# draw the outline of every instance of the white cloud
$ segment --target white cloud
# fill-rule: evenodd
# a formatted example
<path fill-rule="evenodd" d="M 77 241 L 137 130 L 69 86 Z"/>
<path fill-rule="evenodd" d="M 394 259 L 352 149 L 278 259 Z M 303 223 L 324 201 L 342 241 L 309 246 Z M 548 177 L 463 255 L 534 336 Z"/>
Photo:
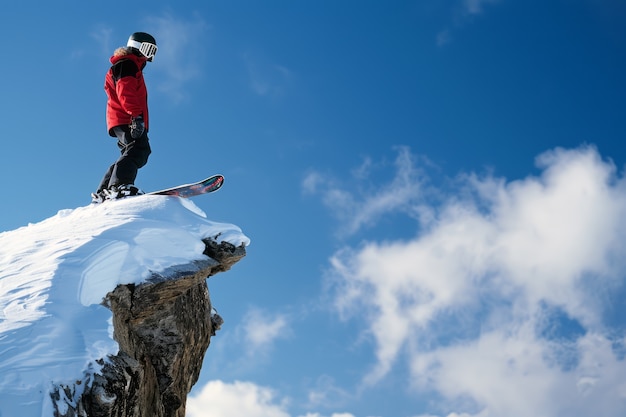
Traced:
<path fill-rule="evenodd" d="M 381 185 L 377 184 L 370 184 L 362 189 L 356 194 L 340 187 L 337 182 L 318 172 L 310 172 L 303 181 L 302 185 L 305 192 L 312 194 L 316 193 L 321 194 L 324 203 L 341 222 L 340 234 L 350 235 L 374 224 L 381 216 L 390 212 L 404 212 L 413 215 L 419 215 L 415 211 L 415 202 L 422 198 L 422 194 L 426 192 L 423 182 L 424 178 L 420 169 L 416 167 L 414 157 L 406 147 L 400 147 L 394 164 L 397 174 L 390 184 Z M 352 172 L 352 176 L 357 180 L 367 179 L 372 174 L 367 172 L 375 167 L 367 157 L 361 166 Z"/>
<path fill-rule="evenodd" d="M 426 375 L 419 382 L 423 388 L 436 390 L 451 402 L 463 398 L 472 398 L 475 403 L 474 407 L 482 408 L 486 416 L 520 416 L 559 415 L 578 416 L 601 415 L 612 416 L 623 415 L 625 410 L 624 403 L 626 388 L 624 361 L 617 359 L 606 336 L 591 332 L 577 340 L 573 347 L 579 356 L 577 366 L 571 370 L 565 370 L 553 361 L 561 347 L 557 342 L 538 338 L 533 327 L 534 323 L 530 321 L 511 331 L 503 328 L 482 334 L 478 339 L 468 343 L 440 348 L 414 357 L 413 366 L 414 375 Z"/>
<path fill-rule="evenodd" d="M 238 416 L 255 417 L 290 417 L 290 414 L 286 411 L 287 399 L 277 400 L 275 392 L 271 389 L 248 382 L 235 381 L 231 384 L 216 380 L 208 383 L 204 386 L 198 395 L 189 397 L 187 403 L 187 416 L 192 417 L 234 417 Z"/>
<path fill-rule="evenodd" d="M 197 395 L 190 396 L 187 401 L 186 416 L 192 417 L 292 417 L 287 410 L 289 403 L 288 398 L 280 398 L 275 390 L 255 384 L 251 382 L 236 381 L 232 383 L 226 383 L 217 379 L 206 384 Z M 332 413 L 329 417 L 354 417 L 354 415 L 346 412 Z M 323 415 L 315 412 L 310 412 L 298 417 L 323 417 Z"/>
<path fill-rule="evenodd" d="M 558 149 L 541 155 L 536 161 L 542 175 L 511 182 L 490 176 L 466 175 L 459 179 L 456 190 L 444 197 L 444 203 L 430 206 L 416 195 L 423 187 L 407 187 L 401 199 L 371 209 L 372 202 L 345 191 L 344 199 L 353 202 L 349 212 L 373 220 L 402 208 L 402 213 L 430 213 L 418 217 L 420 233 L 410 240 L 371 242 L 337 252 L 331 261 L 335 288 L 335 304 L 343 318 L 362 318 L 376 345 L 377 362 L 364 379 L 365 384 L 376 384 L 405 358 L 411 370 L 413 388 L 425 392 L 433 392 L 442 398 L 442 408 L 449 415 L 499 416 L 558 415 L 622 415 L 626 410 L 626 365 L 612 346 L 625 343 L 605 321 L 610 299 L 623 283 L 626 222 L 626 180 L 617 176 L 614 164 L 601 158 L 595 148 L 585 147 L 573 150 Z M 416 161 L 406 151 L 396 177 L 385 189 L 390 190 L 406 182 L 408 172 L 415 183 L 424 184 L 430 180 L 408 161 Z M 346 221 L 345 206 L 328 204 Z"/>
<path fill-rule="evenodd" d="M 273 314 L 259 308 L 251 308 L 247 313 L 243 320 L 242 328 L 246 345 L 251 353 L 258 353 L 259 350 L 266 350 L 270 348 L 277 339 L 288 337 L 291 333 L 288 317 L 281 313 Z"/>

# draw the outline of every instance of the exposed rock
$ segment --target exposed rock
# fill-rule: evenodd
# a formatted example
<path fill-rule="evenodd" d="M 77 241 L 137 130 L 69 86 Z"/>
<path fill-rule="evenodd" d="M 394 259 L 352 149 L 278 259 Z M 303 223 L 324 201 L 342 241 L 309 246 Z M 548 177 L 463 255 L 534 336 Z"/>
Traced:
<path fill-rule="evenodd" d="M 211 304 L 206 278 L 229 269 L 235 263 L 245 256 L 245 249 L 225 242 L 220 243 L 207 239 L 205 254 L 211 258 L 184 265 L 179 265 L 154 275 L 145 283 L 138 285 L 120 285 L 108 294 L 103 304 L 110 308 L 113 314 L 114 336 L 119 345 L 119 354 L 99 360 L 100 369 L 89 370 L 83 378 L 71 386 L 63 385 L 56 386 L 51 395 L 56 416 L 63 417 L 85 416 L 96 417 L 184 417 L 187 395 L 198 378 L 205 353 L 210 343 L 210 338 L 223 322 Z"/>

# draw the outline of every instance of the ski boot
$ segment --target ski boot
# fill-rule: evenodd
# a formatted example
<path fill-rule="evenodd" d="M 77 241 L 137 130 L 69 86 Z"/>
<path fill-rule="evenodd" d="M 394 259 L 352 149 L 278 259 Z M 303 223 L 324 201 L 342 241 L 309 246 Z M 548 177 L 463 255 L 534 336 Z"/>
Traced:
<path fill-rule="evenodd" d="M 93 204 L 99 204 L 103 202 L 107 199 L 107 196 L 104 190 L 100 190 L 93 193 L 91 193 L 92 203 Z"/>
<path fill-rule="evenodd" d="M 119 199 L 131 196 L 135 196 L 145 194 L 144 192 L 132 184 L 123 184 L 119 185 L 113 186 L 103 192 L 106 194 L 106 199 L 112 200 Z"/>

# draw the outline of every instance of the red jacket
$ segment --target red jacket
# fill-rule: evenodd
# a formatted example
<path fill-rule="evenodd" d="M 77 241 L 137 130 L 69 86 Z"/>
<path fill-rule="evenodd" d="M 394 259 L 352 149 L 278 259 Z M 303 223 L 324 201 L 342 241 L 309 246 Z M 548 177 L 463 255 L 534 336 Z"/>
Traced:
<path fill-rule="evenodd" d="M 124 125 L 129 125 L 132 117 L 143 115 L 146 132 L 148 131 L 149 123 L 147 97 L 147 91 L 142 71 L 146 64 L 147 59 L 130 53 L 126 55 L 114 56 L 110 58 L 112 65 L 106 75 L 104 88 L 108 96 L 106 116 L 107 122 L 107 128 L 111 136 L 115 136 L 112 130 L 113 127 Z"/>

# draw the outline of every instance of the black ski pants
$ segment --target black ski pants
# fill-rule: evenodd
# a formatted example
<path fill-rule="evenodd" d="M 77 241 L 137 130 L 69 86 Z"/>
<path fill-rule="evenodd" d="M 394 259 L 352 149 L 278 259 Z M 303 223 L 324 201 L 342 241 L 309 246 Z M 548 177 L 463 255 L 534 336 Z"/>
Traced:
<path fill-rule="evenodd" d="M 117 144 L 120 150 L 121 154 L 118 160 L 109 167 L 103 178 L 97 191 L 101 191 L 117 185 L 130 184 L 134 184 L 137 174 L 139 168 L 143 167 L 147 163 L 151 150 L 148 137 L 145 131 L 141 137 L 134 139 L 131 136 L 129 126 L 121 125 L 112 129 L 118 140 Z"/>

